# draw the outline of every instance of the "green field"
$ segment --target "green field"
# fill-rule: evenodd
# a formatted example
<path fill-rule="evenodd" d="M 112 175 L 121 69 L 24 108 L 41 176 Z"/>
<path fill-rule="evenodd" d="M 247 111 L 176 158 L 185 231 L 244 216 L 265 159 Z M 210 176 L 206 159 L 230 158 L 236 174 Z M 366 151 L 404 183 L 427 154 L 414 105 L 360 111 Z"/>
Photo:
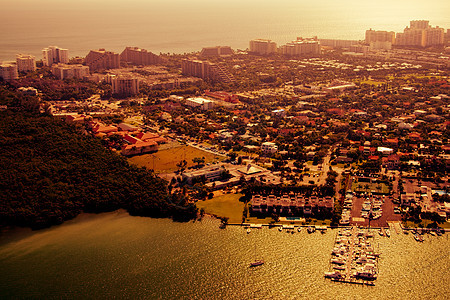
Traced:
<path fill-rule="evenodd" d="M 244 207 L 244 203 L 239 201 L 239 199 L 243 194 L 225 194 L 208 200 L 195 202 L 199 210 L 203 208 L 205 211 L 205 213 L 214 215 L 218 217 L 229 217 L 228 223 L 241 223 Z"/>
<path fill-rule="evenodd" d="M 166 173 L 178 170 L 177 165 L 181 160 L 187 160 L 187 167 L 194 166 L 192 159 L 196 157 L 205 157 L 205 163 L 210 163 L 223 160 L 226 157 L 201 150 L 197 148 L 189 146 L 182 146 L 173 148 L 162 150 L 152 154 L 147 154 L 130 157 L 129 162 L 138 166 L 145 167 L 149 169 L 154 169 L 156 173 Z"/>

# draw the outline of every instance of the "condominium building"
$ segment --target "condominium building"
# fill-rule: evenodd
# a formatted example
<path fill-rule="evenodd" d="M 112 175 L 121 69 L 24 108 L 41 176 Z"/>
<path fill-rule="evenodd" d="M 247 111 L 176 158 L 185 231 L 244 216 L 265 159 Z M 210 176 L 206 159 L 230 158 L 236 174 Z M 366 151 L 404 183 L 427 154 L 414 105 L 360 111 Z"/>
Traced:
<path fill-rule="evenodd" d="M 17 64 L 14 62 L 5 62 L 0 65 L 0 77 L 5 81 L 9 81 L 13 80 L 18 79 L 18 73 Z"/>
<path fill-rule="evenodd" d="M 89 67 L 92 72 L 105 70 L 110 69 L 120 68 L 120 56 L 118 53 L 107 51 L 104 49 L 100 49 L 98 50 L 91 50 L 85 59 L 85 64 Z"/>
<path fill-rule="evenodd" d="M 206 57 L 211 56 L 215 56 L 230 55 L 234 54 L 234 52 L 231 48 L 230 46 L 218 46 L 214 47 L 207 47 L 203 48 L 200 54 L 200 56 L 204 56 Z"/>
<path fill-rule="evenodd" d="M 36 66 L 35 57 L 31 55 L 17 54 L 16 59 L 17 68 L 19 72 L 27 72 L 34 71 L 36 70 Z"/>
<path fill-rule="evenodd" d="M 234 81 L 234 77 L 227 70 L 220 66 L 216 64 L 206 61 L 194 60 L 190 60 L 184 59 L 182 62 L 182 73 L 183 75 L 199 77 L 206 80 L 210 80 L 215 82 L 219 82 L 230 83 Z"/>
<path fill-rule="evenodd" d="M 43 64 L 46 66 L 50 66 L 55 63 L 67 63 L 69 62 L 69 58 L 68 49 L 63 49 L 56 46 L 49 46 L 49 47 L 42 50 L 43 54 Z"/>
<path fill-rule="evenodd" d="M 278 52 L 277 51 L 277 44 L 274 42 L 270 40 L 264 39 L 256 39 L 250 41 L 250 52 L 256 53 L 261 55 L 265 55 Z"/>
<path fill-rule="evenodd" d="M 90 75 L 89 68 L 88 66 L 84 66 L 80 64 L 73 65 L 69 65 L 60 63 L 52 66 L 52 74 L 56 76 L 60 80 L 73 78 L 82 79 Z"/>
<path fill-rule="evenodd" d="M 284 45 L 280 47 L 279 52 L 284 55 L 296 56 L 301 55 L 320 55 L 321 51 L 320 43 L 316 37 L 308 39 L 305 39 L 301 37 L 298 37 L 297 40 L 291 42 Z"/>
<path fill-rule="evenodd" d="M 437 27 L 432 27 L 429 25 L 429 21 L 421 20 L 416 20 L 414 21 L 410 21 L 410 27 L 406 27 L 403 33 L 397 33 L 396 38 L 395 44 L 401 46 L 419 46 L 424 47 L 438 45 L 443 45 L 444 43 L 445 29 Z"/>
<path fill-rule="evenodd" d="M 161 57 L 157 55 L 147 51 L 148 50 L 137 48 L 139 47 L 126 47 L 120 55 L 120 61 L 121 61 L 136 65 L 143 65 L 141 66 L 156 64 L 161 63 L 162 61 Z"/>
<path fill-rule="evenodd" d="M 392 44 L 396 43 L 395 42 L 395 32 L 391 31 L 390 32 L 386 31 L 378 31 L 370 29 L 371 30 L 366 30 L 365 37 L 365 43 L 369 45 L 372 43 L 379 42 L 389 42 Z"/>
<path fill-rule="evenodd" d="M 133 96 L 138 94 L 139 92 L 139 80 L 140 79 L 136 78 L 121 76 L 111 76 L 112 91 L 114 95 L 115 94 L 123 96 Z"/>

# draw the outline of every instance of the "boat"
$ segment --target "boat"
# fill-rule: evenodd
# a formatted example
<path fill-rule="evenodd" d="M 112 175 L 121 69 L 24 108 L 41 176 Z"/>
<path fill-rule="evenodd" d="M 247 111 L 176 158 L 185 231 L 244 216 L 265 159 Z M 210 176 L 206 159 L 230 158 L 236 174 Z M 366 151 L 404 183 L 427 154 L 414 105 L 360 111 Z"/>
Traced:
<path fill-rule="evenodd" d="M 277 229 L 281 232 L 283 229 L 283 227 L 281 226 Z"/>
<path fill-rule="evenodd" d="M 403 233 L 405 234 L 409 234 L 409 231 L 405 229 L 403 229 Z"/>
<path fill-rule="evenodd" d="M 430 230 L 429 233 L 430 234 L 433 236 L 436 236 L 436 232 L 435 232 L 432 230 Z"/>
<path fill-rule="evenodd" d="M 325 272 L 324 276 L 327 278 L 338 279 L 342 279 L 344 276 L 338 271 L 335 271 L 331 272 Z"/>
<path fill-rule="evenodd" d="M 301 227 L 298 227 L 297 230 L 299 232 L 301 232 Z"/>
<path fill-rule="evenodd" d="M 389 237 L 390 237 L 390 233 L 389 229 L 386 229 L 385 232 L 386 236 Z"/>
<path fill-rule="evenodd" d="M 346 270 L 346 267 L 342 265 L 336 265 L 332 267 L 334 268 L 332 269 L 341 270 Z"/>
<path fill-rule="evenodd" d="M 247 231 L 246 231 L 248 235 L 251 231 L 251 229 L 249 228 L 247 228 Z"/>
<path fill-rule="evenodd" d="M 384 232 L 380 229 L 378 232 L 378 233 L 380 236 L 384 236 Z"/>
<path fill-rule="evenodd" d="M 366 270 L 363 270 L 355 272 L 353 276 L 356 278 L 360 279 L 369 280 L 375 280 L 377 278 L 377 274 L 375 272 Z"/>
<path fill-rule="evenodd" d="M 251 263 L 250 262 L 250 267 L 254 267 L 262 265 L 265 263 L 264 260 L 257 260 L 255 261 Z"/>
<path fill-rule="evenodd" d="M 314 226 L 308 226 L 307 231 L 308 233 L 312 233 L 316 231 L 314 230 L 316 230 Z"/>
<path fill-rule="evenodd" d="M 335 259 L 331 259 L 331 262 L 332 264 L 343 265 L 345 264 L 345 261 L 339 258 L 333 258 Z"/>
<path fill-rule="evenodd" d="M 420 235 L 416 233 L 415 235 L 414 233 L 414 239 L 419 242 L 423 242 L 423 239 Z"/>

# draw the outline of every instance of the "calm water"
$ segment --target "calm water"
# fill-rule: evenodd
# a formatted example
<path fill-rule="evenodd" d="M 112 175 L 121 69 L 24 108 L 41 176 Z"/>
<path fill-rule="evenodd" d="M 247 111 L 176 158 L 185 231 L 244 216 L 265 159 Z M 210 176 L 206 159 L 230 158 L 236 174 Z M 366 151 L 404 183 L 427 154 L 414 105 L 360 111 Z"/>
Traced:
<path fill-rule="evenodd" d="M 8 236 L 3 235 L 0 240 L 0 298 L 114 298 L 209 299 L 323 299 L 448 299 L 450 271 L 449 236 L 439 237 L 426 236 L 424 244 L 416 243 L 411 235 L 394 235 L 390 238 L 376 236 L 375 241 L 383 255 L 379 262 L 379 277 L 374 287 L 341 284 L 332 282 L 323 278 L 323 272 L 328 270 L 328 263 L 336 232 L 330 231 L 323 235 L 319 233 L 308 235 L 305 230 L 300 233 L 289 234 L 272 229 L 253 230 L 249 235 L 240 227 L 230 227 L 220 231 L 217 220 L 205 219 L 201 222 L 182 224 L 166 220 L 131 217 L 122 211 L 99 215 L 84 215 L 63 225 L 38 232 L 21 232 Z M 262 266 L 252 269 L 248 268 L 249 262 L 261 257 L 267 262 Z"/>
<path fill-rule="evenodd" d="M 410 20 L 419 19 L 430 20 L 430 25 L 450 28 L 450 2 L 446 0 L 381 0 L 377 1 L 343 0 L 338 1 L 324 0 L 244 0 L 131 0 L 127 1 L 113 0 L 80 0 L 76 1 L 70 0 L 0 0 L 0 61 L 14 60 L 16 54 L 21 52 L 35 55 L 38 59 L 42 58 L 42 49 L 50 45 L 56 45 L 69 49 L 69 56 L 84 56 L 92 49 L 105 48 L 109 50 L 120 52 L 127 46 L 138 46 L 157 53 L 162 52 L 180 53 L 198 51 L 203 47 L 222 45 L 228 45 L 235 49 L 247 49 L 249 40 L 257 38 L 269 38 L 281 45 L 293 40 L 298 36 L 310 37 L 364 40 L 365 30 L 369 29 L 401 31 L 408 25 Z"/>

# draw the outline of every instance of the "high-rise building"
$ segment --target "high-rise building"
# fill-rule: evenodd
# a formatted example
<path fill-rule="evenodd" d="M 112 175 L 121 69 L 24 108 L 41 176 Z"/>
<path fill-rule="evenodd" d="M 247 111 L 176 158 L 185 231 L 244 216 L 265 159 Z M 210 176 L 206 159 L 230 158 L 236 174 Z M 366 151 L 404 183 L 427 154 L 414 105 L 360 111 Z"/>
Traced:
<path fill-rule="evenodd" d="M 254 39 L 256 40 L 251 40 L 249 44 L 250 48 L 250 52 L 256 53 L 261 55 L 265 55 L 275 53 L 277 52 L 277 44 L 274 42 L 270 40 L 264 39 Z"/>
<path fill-rule="evenodd" d="M 73 78 L 82 79 L 90 75 L 88 66 L 84 66 L 80 64 L 72 65 L 63 64 L 59 63 L 61 64 L 54 64 L 52 67 L 52 74 L 56 76 L 59 80 Z"/>
<path fill-rule="evenodd" d="M 190 76 L 199 77 L 203 79 L 206 79 L 218 82 L 230 83 L 234 81 L 232 74 L 222 67 L 216 64 L 206 61 L 194 60 L 190 60 L 184 59 L 182 62 L 182 74 Z"/>
<path fill-rule="evenodd" d="M 112 91 L 114 95 L 115 94 L 123 96 L 133 96 L 138 94 L 139 92 L 139 80 L 138 78 L 119 76 L 111 76 Z"/>
<path fill-rule="evenodd" d="M 161 57 L 157 55 L 147 51 L 148 50 L 137 48 L 139 47 L 126 47 L 122 53 L 120 55 L 120 59 L 121 61 L 136 65 L 148 65 L 161 63 L 162 61 Z"/>
<path fill-rule="evenodd" d="M 423 20 L 415 20 L 410 22 L 410 27 L 406 27 L 403 33 L 397 33 L 396 38 L 395 44 L 401 46 L 419 46 L 423 47 L 439 45 L 443 45 L 444 43 L 445 29 L 437 27 L 432 27 L 429 25 L 429 21 Z"/>
<path fill-rule="evenodd" d="M 16 59 L 17 67 L 19 72 L 27 72 L 34 71 L 36 70 L 36 66 L 35 57 L 31 55 L 17 54 Z"/>
<path fill-rule="evenodd" d="M 91 50 L 85 59 L 85 64 L 89 67 L 92 72 L 104 70 L 109 69 L 113 69 L 120 68 L 120 58 L 119 54 L 109 51 L 104 50 L 106 49 L 100 49 L 98 50 Z"/>
<path fill-rule="evenodd" d="M 365 37 L 365 43 L 369 45 L 372 43 L 379 42 L 389 42 L 392 44 L 396 43 L 395 42 L 395 32 L 391 31 L 390 32 L 386 31 L 378 31 L 370 29 L 371 30 L 366 30 Z"/>
<path fill-rule="evenodd" d="M 200 56 L 208 57 L 209 56 L 215 56 L 230 55 L 234 54 L 234 52 L 231 48 L 230 46 L 217 46 L 215 47 L 207 47 L 203 48 L 200 54 Z"/>
<path fill-rule="evenodd" d="M 321 53 L 320 43 L 316 37 L 308 39 L 305 39 L 298 36 L 297 40 L 291 42 L 284 45 L 279 48 L 279 52 L 284 55 L 296 56 L 301 55 L 317 55 Z"/>
<path fill-rule="evenodd" d="M 4 79 L 2 80 L 9 81 L 17 79 L 18 79 L 18 73 L 17 64 L 14 62 L 4 62 L 4 63 L 0 65 L 0 77 Z"/>
<path fill-rule="evenodd" d="M 55 63 L 67 63 L 69 62 L 69 58 L 68 49 L 63 49 L 56 46 L 49 46 L 49 47 L 42 50 L 43 54 L 43 64 L 46 66 L 50 66 Z"/>

